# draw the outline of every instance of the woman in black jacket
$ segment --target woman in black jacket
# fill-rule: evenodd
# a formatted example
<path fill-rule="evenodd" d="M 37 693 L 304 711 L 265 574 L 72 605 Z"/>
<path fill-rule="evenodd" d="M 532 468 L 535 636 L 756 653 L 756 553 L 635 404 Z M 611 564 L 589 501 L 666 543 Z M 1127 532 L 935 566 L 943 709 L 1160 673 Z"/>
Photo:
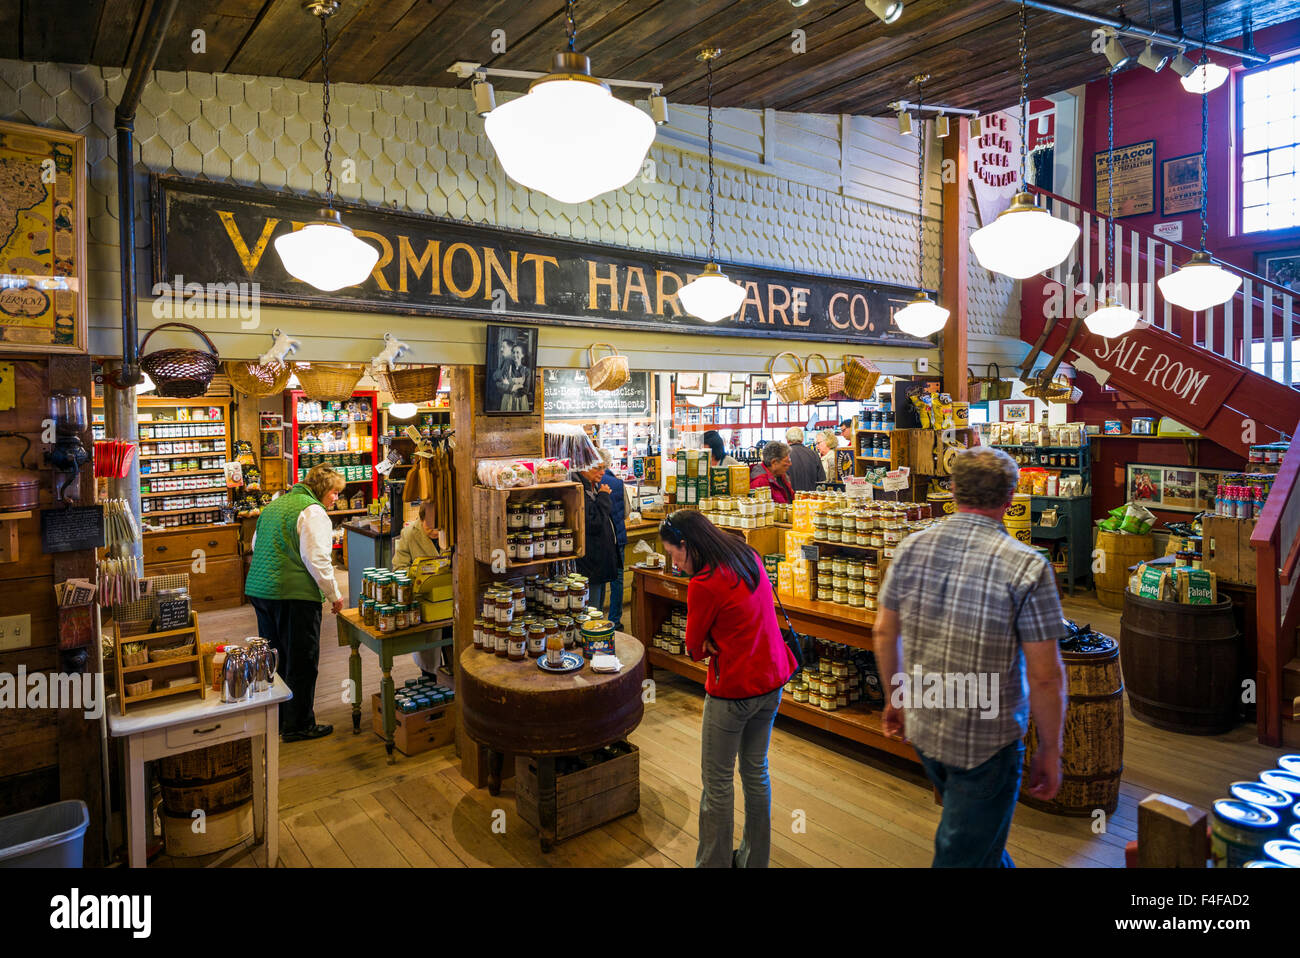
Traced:
<path fill-rule="evenodd" d="M 604 462 L 599 459 L 589 470 L 575 472 L 583 486 L 585 509 L 585 529 L 586 543 L 585 554 L 576 560 L 578 572 L 587 577 L 589 582 L 589 605 L 598 608 L 603 608 L 606 587 L 619 573 L 619 556 L 614 527 L 611 519 L 612 505 L 609 486 L 602 481 L 605 470 Z"/>

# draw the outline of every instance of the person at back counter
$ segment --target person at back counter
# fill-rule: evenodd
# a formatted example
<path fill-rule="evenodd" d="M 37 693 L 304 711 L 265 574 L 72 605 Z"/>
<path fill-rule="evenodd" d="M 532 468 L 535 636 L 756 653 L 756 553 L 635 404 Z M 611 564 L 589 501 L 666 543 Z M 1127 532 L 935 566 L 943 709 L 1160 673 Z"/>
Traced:
<path fill-rule="evenodd" d="M 729 466 L 738 464 L 738 460 L 727 453 L 724 440 L 716 430 L 707 430 L 701 437 L 702 444 L 709 449 L 709 458 L 710 466 L 716 467 L 721 466 Z"/>
<path fill-rule="evenodd" d="M 786 440 L 790 447 L 791 466 L 788 473 L 788 478 L 793 489 L 797 491 L 810 491 L 815 489 L 818 483 L 825 481 L 826 477 L 821 457 L 804 443 L 805 433 L 801 427 L 792 427 L 786 431 Z"/>
<path fill-rule="evenodd" d="M 762 461 L 751 474 L 750 490 L 765 486 L 770 488 L 773 502 L 781 504 L 794 502 L 794 490 L 787 476 L 792 463 L 789 446 L 785 442 L 774 440 L 764 445 L 762 452 Z"/>
<path fill-rule="evenodd" d="M 416 559 L 437 557 L 440 553 L 437 540 L 439 530 L 430 524 L 435 512 L 431 502 L 422 501 L 419 508 L 419 521 L 410 523 L 402 531 L 394 548 L 392 566 L 393 570 L 407 570 Z M 434 652 L 430 650 L 412 653 L 414 660 L 426 677 L 434 679 L 437 666 Z M 444 672 L 451 673 L 451 650 L 445 646 L 441 649 Z"/>

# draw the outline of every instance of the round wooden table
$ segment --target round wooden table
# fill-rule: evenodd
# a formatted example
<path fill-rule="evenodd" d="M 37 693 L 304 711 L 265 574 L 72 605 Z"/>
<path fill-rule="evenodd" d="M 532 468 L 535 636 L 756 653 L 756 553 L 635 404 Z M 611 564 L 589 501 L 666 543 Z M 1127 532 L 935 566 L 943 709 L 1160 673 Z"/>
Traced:
<path fill-rule="evenodd" d="M 499 794 L 505 752 L 537 758 L 541 847 L 547 852 L 553 843 L 556 823 L 555 759 L 590 752 L 625 739 L 639 724 L 643 716 L 644 645 L 630 634 L 616 633 L 614 646 L 624 668 L 615 674 L 593 672 L 588 661 L 581 670 L 564 674 L 542 672 L 535 660 L 513 661 L 468 646 L 461 652 L 458 697 L 465 734 L 489 750 L 488 787 L 492 795 Z"/>

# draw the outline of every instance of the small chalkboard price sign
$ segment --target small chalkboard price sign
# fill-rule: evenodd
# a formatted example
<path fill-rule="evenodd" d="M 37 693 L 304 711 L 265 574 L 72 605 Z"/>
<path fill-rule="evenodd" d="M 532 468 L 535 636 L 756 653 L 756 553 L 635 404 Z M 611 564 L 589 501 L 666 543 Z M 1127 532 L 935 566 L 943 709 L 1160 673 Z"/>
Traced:
<path fill-rule="evenodd" d="M 104 544 L 104 514 L 102 506 L 75 506 L 71 507 L 41 510 L 41 551 L 46 554 L 101 548 Z"/>

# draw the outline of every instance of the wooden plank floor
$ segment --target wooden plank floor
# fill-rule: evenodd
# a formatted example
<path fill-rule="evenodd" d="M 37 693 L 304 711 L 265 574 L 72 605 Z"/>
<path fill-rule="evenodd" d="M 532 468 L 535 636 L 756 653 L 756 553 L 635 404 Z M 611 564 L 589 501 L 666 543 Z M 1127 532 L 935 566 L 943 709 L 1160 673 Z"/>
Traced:
<path fill-rule="evenodd" d="M 642 750 L 640 812 L 558 845 L 550 855 L 541 855 L 534 831 L 516 815 L 511 781 L 496 798 L 464 781 L 452 745 L 389 765 L 380 739 L 370 732 L 366 710 L 362 735 L 351 735 L 350 707 L 345 701 L 348 649 L 338 647 L 332 618 L 323 622 L 316 706 L 318 721 L 332 723 L 336 732 L 323 740 L 281 745 L 279 864 L 284 867 L 383 866 L 692 867 L 698 837 L 699 737 L 703 692 L 697 684 L 658 670 L 656 696 L 632 740 Z M 773 788 L 773 866 L 928 866 L 940 811 L 920 768 L 781 718 L 775 728 L 769 757 Z M 1058 817 L 1019 805 L 1008 843 L 1019 866 L 1122 867 L 1125 842 L 1136 837 L 1136 805 L 1155 790 L 1204 807 L 1225 793 L 1228 782 L 1256 776 L 1283 752 L 1257 745 L 1253 726 L 1243 725 L 1225 735 L 1201 737 L 1162 732 L 1126 715 L 1125 765 L 1119 809 L 1099 831 L 1091 820 Z M 262 849 L 250 843 L 199 859 L 159 858 L 156 867 L 256 867 Z M 1120 613 L 1100 607 L 1090 592 L 1064 601 L 1068 616 L 1117 636 Z M 203 615 L 204 636 L 242 637 L 256 631 L 250 607 Z M 379 687 L 378 660 L 363 649 L 363 704 Z M 408 656 L 394 671 L 397 683 L 419 674 Z M 737 779 L 737 844 L 744 817 Z"/>

